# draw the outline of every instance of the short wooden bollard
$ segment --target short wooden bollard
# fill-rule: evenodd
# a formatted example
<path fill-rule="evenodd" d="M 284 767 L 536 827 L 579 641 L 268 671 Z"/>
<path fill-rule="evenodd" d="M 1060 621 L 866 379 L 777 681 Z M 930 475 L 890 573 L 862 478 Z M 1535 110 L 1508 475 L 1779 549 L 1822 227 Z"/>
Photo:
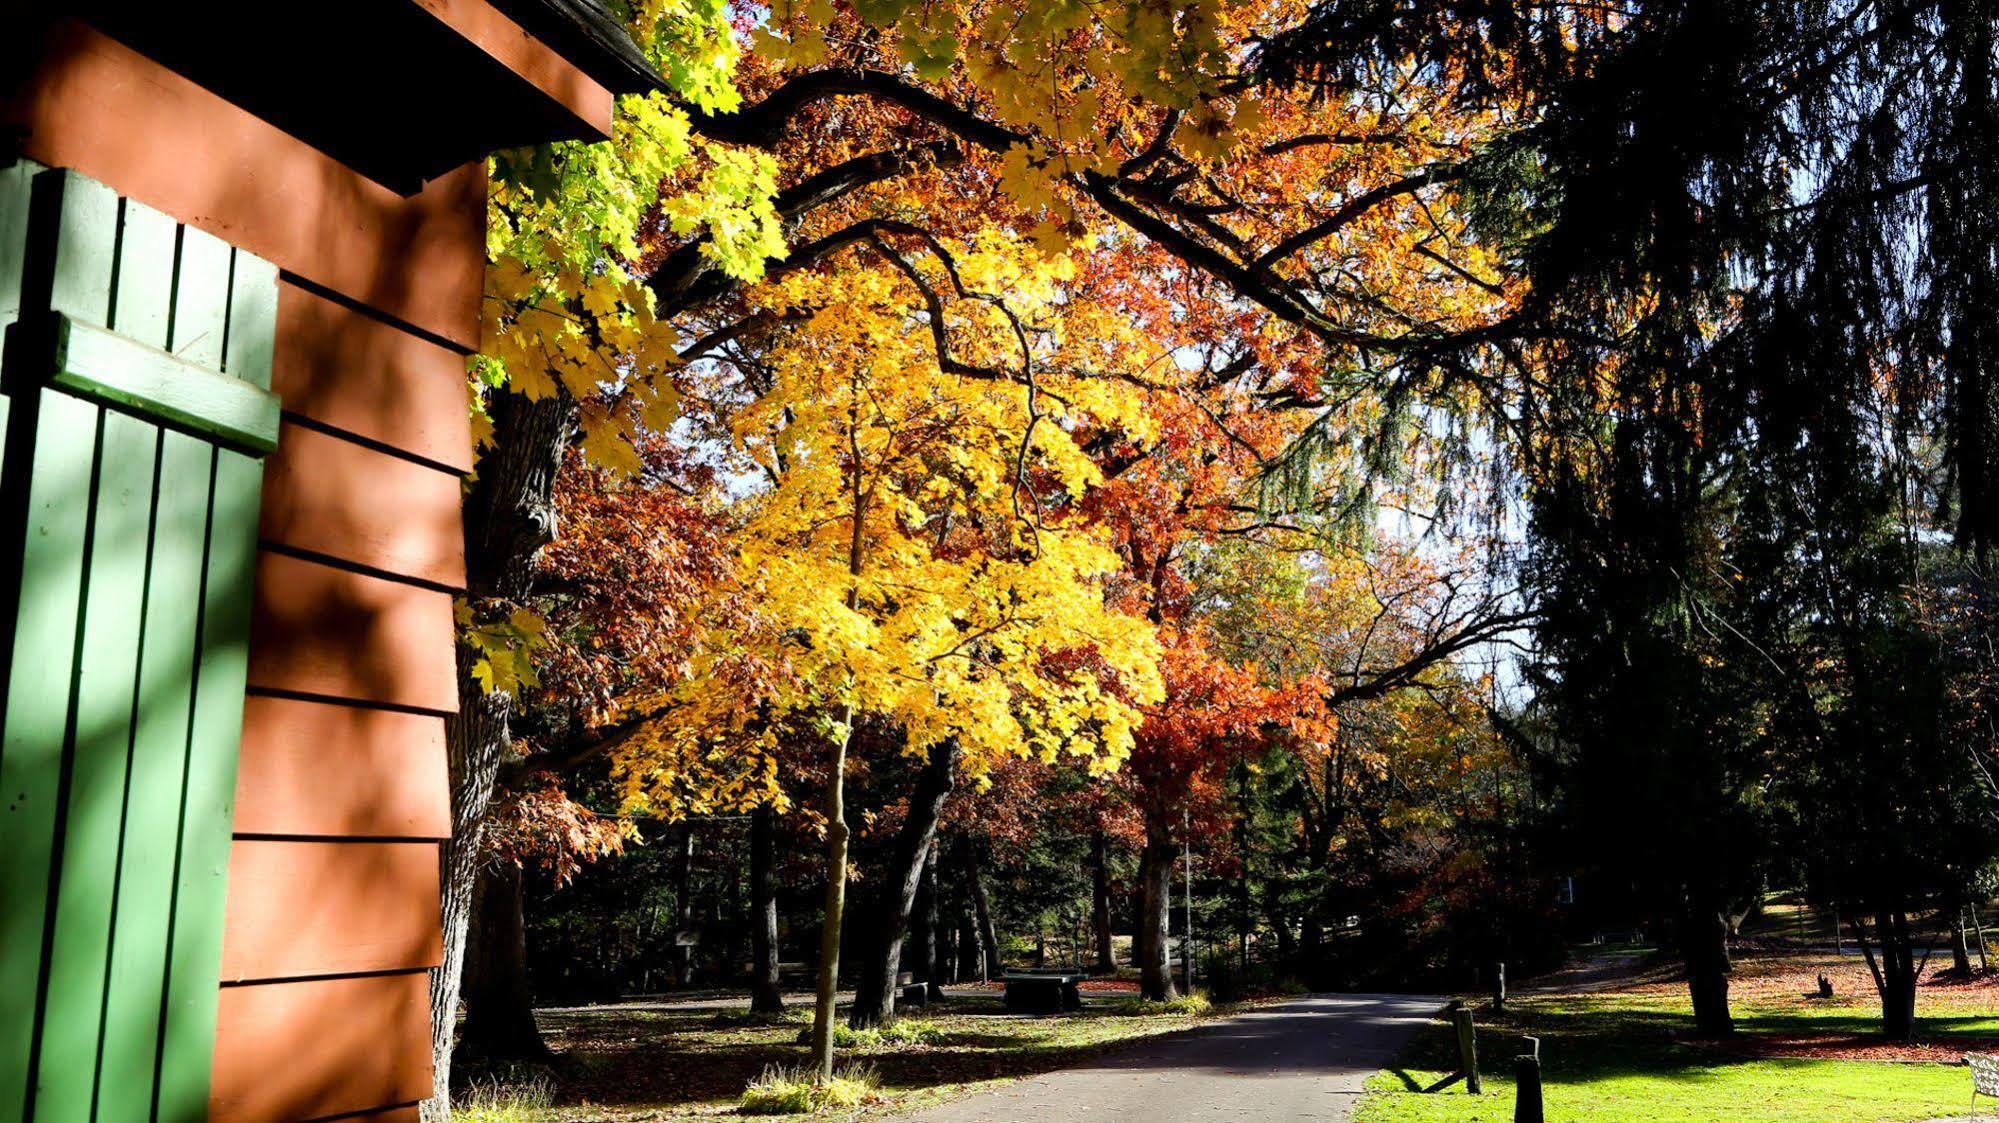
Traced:
<path fill-rule="evenodd" d="M 1492 1007 L 1495 1013 L 1504 1011 L 1507 994 L 1506 967 L 1504 961 L 1494 963 L 1493 972 Z"/>
<path fill-rule="evenodd" d="M 1514 1123 L 1544 1123 L 1545 1119 L 1543 1103 L 1538 1038 L 1527 1037 L 1523 1039 L 1529 1047 L 1529 1052 L 1514 1057 L 1514 1072 L 1516 1092 Z"/>
<path fill-rule="evenodd" d="M 1461 1069 L 1465 1077 L 1467 1090 L 1472 1094 L 1481 1094 L 1482 1088 L 1477 1057 L 1474 1025 L 1472 1011 L 1460 1005 L 1453 1012 L 1460 1057 Z"/>

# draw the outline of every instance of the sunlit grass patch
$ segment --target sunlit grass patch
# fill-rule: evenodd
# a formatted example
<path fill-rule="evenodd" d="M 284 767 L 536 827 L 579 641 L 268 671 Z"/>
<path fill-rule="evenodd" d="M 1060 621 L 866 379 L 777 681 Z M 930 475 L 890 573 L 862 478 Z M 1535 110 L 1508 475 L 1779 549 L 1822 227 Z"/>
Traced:
<path fill-rule="evenodd" d="M 1198 989 L 1163 1002 L 1158 1002 L 1142 999 L 1129 999 L 1118 1004 L 1116 1008 L 1119 1013 L 1134 1015 L 1177 1015 L 1193 1017 L 1205 1016 L 1213 1012 L 1213 1004 L 1205 991 Z"/>
<path fill-rule="evenodd" d="M 865 1051 L 911 1045 L 927 1045 L 940 1043 L 947 1036 L 944 1029 L 928 1022 L 906 1019 L 900 1019 L 881 1025 L 856 1030 L 844 1023 L 835 1023 L 832 1032 L 834 1048 Z M 811 1028 L 807 1025 L 798 1036 L 798 1044 L 809 1044 L 811 1040 Z"/>
<path fill-rule="evenodd" d="M 774 1066 L 765 1070 L 742 1094 L 739 1110 L 744 1115 L 777 1115 L 818 1113 L 822 1111 L 860 1107 L 878 1097 L 878 1081 L 872 1069 L 866 1066 L 850 1066 L 834 1074 L 828 1081 L 818 1081 L 816 1071 L 803 1067 L 794 1068 Z"/>
<path fill-rule="evenodd" d="M 1971 1086 L 1966 1070 L 1949 1064 L 1756 1055 L 1757 1040 L 1799 1033 L 1865 1034 L 1879 1026 L 1861 1009 L 1793 1003 L 1771 1007 L 1748 1002 L 1737 1004 L 1738 1040 L 1727 1047 L 1693 1037 L 1690 1005 L 1683 994 L 1613 993 L 1517 996 L 1502 1018 L 1479 1013 L 1478 1044 L 1484 1081 L 1483 1095 L 1470 1096 L 1460 1081 L 1441 1091 L 1427 1092 L 1457 1068 L 1455 1035 L 1441 1020 L 1422 1031 L 1393 1066 L 1369 1079 L 1355 1123 L 1504 1123 L 1513 1117 L 1512 1057 L 1526 1050 L 1525 1036 L 1539 1039 L 1547 1118 L 1650 1123 L 1907 1123 L 1963 1112 Z M 1953 1027 L 1940 1020 L 1925 1029 L 1947 1035 Z"/>
<path fill-rule="evenodd" d="M 554 1086 L 545 1073 L 474 1079 L 455 1101 L 451 1116 L 459 1123 L 535 1123 L 554 1102 Z"/>

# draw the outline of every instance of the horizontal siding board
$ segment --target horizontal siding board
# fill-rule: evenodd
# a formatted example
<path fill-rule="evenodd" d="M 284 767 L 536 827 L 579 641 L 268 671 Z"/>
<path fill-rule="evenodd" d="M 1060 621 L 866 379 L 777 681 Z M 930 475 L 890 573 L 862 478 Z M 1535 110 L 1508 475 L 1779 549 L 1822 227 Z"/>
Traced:
<path fill-rule="evenodd" d="M 382 703 L 444 714 L 456 709 L 456 678 L 451 595 L 265 550 L 259 553 L 249 675 L 251 686 L 262 690 Z"/>
<path fill-rule="evenodd" d="M 238 834 L 443 839 L 450 833 L 448 777 L 442 717 L 283 698 L 251 697 L 246 706 L 237 792 L 236 829 Z"/>
<path fill-rule="evenodd" d="M 260 534 L 267 541 L 329 556 L 384 572 L 458 589 L 464 585 L 465 570 L 460 511 L 460 476 L 294 424 L 283 425 L 277 453 L 267 460 Z"/>
<path fill-rule="evenodd" d="M 326 1117 L 314 1123 L 417 1123 L 420 1119 L 420 1108 L 414 1104 L 356 1113 L 343 1113 L 336 1116 Z"/>
<path fill-rule="evenodd" d="M 463 355 L 293 284 L 285 283 L 279 289 L 277 352 L 273 361 L 272 384 L 287 411 L 328 426 L 465 473 L 472 468 L 472 443 Z"/>
<path fill-rule="evenodd" d="M 286 1123 L 415 1102 L 427 1098 L 431 1087 L 427 972 L 271 983 L 221 988 L 210 1123 Z"/>
<path fill-rule="evenodd" d="M 224 983 L 435 967 L 442 955 L 438 908 L 438 844 L 431 842 L 237 839 L 232 848 L 222 966 Z"/>

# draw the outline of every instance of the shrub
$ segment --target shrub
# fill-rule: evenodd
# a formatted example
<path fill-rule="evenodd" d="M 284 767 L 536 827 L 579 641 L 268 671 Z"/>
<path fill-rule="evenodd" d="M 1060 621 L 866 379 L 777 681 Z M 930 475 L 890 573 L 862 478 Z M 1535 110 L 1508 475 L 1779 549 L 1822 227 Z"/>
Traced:
<path fill-rule="evenodd" d="M 1161 1012 L 1194 1016 L 1202 1016 L 1211 1012 L 1212 1004 L 1207 993 L 1198 989 L 1189 993 L 1178 996 L 1160 1005 Z"/>
<path fill-rule="evenodd" d="M 1212 1012 L 1213 1006 L 1205 991 L 1198 989 L 1164 1002 L 1156 1002 L 1143 999 L 1129 999 L 1119 1004 L 1117 1008 L 1120 1013 L 1132 1015 L 1171 1015 L 1202 1016 Z"/>
<path fill-rule="evenodd" d="M 943 1040 L 945 1033 L 941 1028 L 931 1023 L 911 1020 L 897 1020 L 879 1028 L 878 1033 L 880 1043 L 893 1045 L 934 1044 Z"/>
<path fill-rule="evenodd" d="M 831 1108 L 855 1108 L 876 1098 L 877 1079 L 872 1069 L 864 1066 L 851 1066 L 838 1072 L 827 1082 L 818 1082 L 814 1071 L 808 1068 L 788 1068 L 772 1066 L 747 1087 L 742 1095 L 739 1111 L 746 1115 L 777 1115 L 814 1113 Z"/>
<path fill-rule="evenodd" d="M 506 1077 L 477 1078 L 470 1082 L 458 1098 L 451 1116 L 460 1123 L 531 1123 L 546 1109 L 553 1105 L 554 1091 L 552 1082 L 544 1072 Z"/>
<path fill-rule="evenodd" d="M 880 1026 L 856 1030 L 844 1023 L 835 1023 L 832 1034 L 834 1047 L 840 1049 L 870 1050 L 904 1045 L 937 1043 L 945 1037 L 944 1031 L 931 1023 L 907 1020 L 899 1020 Z M 810 1044 L 812 1027 L 808 1026 L 801 1030 L 796 1040 L 800 1044 Z"/>
<path fill-rule="evenodd" d="M 1240 966 L 1234 953 L 1225 948 L 1216 948 L 1202 957 L 1202 973 L 1214 1001 L 1225 1004 L 1235 1003 L 1247 996 L 1252 979 Z"/>

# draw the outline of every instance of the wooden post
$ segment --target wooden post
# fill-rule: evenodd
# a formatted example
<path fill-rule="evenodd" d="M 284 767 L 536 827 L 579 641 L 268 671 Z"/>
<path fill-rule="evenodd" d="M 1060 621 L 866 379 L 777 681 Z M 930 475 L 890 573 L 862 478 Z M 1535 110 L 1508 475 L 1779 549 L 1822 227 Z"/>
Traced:
<path fill-rule="evenodd" d="M 1507 994 L 1506 967 L 1504 961 L 1496 961 L 1493 966 L 1493 974 L 1492 1007 L 1496 1014 L 1504 1011 Z"/>
<path fill-rule="evenodd" d="M 1545 1117 L 1543 1103 L 1538 1038 L 1525 1037 L 1529 1052 L 1514 1057 L 1514 1069 L 1516 1092 L 1514 1123 L 1544 1123 Z"/>
<path fill-rule="evenodd" d="M 1472 1094 L 1481 1094 L 1482 1088 L 1476 1051 L 1475 1030 L 1472 1012 L 1460 1004 L 1453 1012 L 1462 1071 L 1465 1076 L 1467 1090 Z"/>

